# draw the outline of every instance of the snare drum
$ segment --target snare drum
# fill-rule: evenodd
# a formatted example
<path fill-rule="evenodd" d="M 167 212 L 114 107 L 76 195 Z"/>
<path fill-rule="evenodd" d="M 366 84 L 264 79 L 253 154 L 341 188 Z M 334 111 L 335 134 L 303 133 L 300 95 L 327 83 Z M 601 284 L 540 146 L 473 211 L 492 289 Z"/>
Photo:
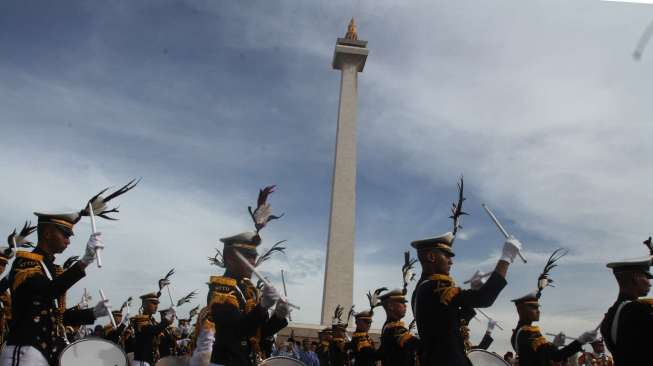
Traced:
<path fill-rule="evenodd" d="M 303 362 L 292 358 L 281 356 L 276 357 L 272 357 L 264 360 L 257 366 L 306 366 Z"/>
<path fill-rule="evenodd" d="M 494 353 L 479 349 L 475 349 L 468 352 L 467 356 L 473 366 L 511 366 L 503 358 L 498 355 Z"/>
<path fill-rule="evenodd" d="M 128 366 L 127 357 L 123 350 L 118 345 L 104 339 L 92 337 L 93 338 L 85 338 L 74 342 L 68 345 L 61 353 L 59 359 L 60 366 L 104 365 L 111 366 Z"/>

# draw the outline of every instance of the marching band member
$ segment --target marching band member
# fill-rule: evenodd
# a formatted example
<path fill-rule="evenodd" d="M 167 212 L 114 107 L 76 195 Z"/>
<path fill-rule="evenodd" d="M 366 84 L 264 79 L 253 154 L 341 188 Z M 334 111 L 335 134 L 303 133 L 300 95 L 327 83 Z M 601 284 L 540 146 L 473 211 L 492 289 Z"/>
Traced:
<path fill-rule="evenodd" d="M 330 347 L 330 343 L 332 339 L 332 329 L 329 327 L 327 327 L 318 332 L 318 337 L 319 343 L 315 351 L 318 357 L 319 363 L 320 361 L 320 366 L 326 365 L 328 366 L 330 357 L 329 351 Z"/>
<path fill-rule="evenodd" d="M 104 326 L 104 338 L 113 342 L 119 345 L 124 349 L 125 347 L 123 336 L 124 332 L 127 327 L 127 322 L 123 322 L 123 315 L 122 311 L 118 310 L 114 310 L 111 312 L 117 326 L 114 328 L 112 324 L 110 323 Z M 129 313 L 125 318 L 129 319 Z"/>
<path fill-rule="evenodd" d="M 400 289 L 396 289 L 383 294 L 379 298 L 386 314 L 386 320 L 382 328 L 381 345 L 378 351 L 381 362 L 383 366 L 412 366 L 416 365 L 421 345 L 420 339 L 411 333 L 402 320 L 405 315 L 407 299 L 405 297 L 406 292 Z"/>
<path fill-rule="evenodd" d="M 9 260 L 13 259 L 18 248 L 34 248 L 34 244 L 28 241 L 27 237 L 36 230 L 36 226 L 31 226 L 31 222 L 26 222 L 18 235 L 15 229 L 8 237 L 8 247 L 4 248 L 0 248 L 0 274 L 4 273 Z M 11 320 L 12 307 L 11 306 L 11 291 L 9 288 L 9 276 L 5 276 L 0 281 L 0 344 L 4 343 L 9 330 L 9 324 Z"/>
<path fill-rule="evenodd" d="M 348 345 L 347 334 L 346 334 L 348 322 L 344 322 L 342 319 L 343 307 L 339 304 L 335 310 L 333 319 L 332 320 L 332 335 L 329 346 L 329 366 L 349 366 Z"/>
<path fill-rule="evenodd" d="M 558 248 L 549 258 L 542 272 L 538 278 L 537 290 L 519 298 L 512 300 L 515 304 L 519 315 L 519 320 L 511 338 L 511 343 L 517 354 L 520 366 L 537 366 L 548 365 L 552 362 L 562 362 L 582 349 L 582 345 L 597 338 L 597 330 L 584 332 L 577 340 L 564 347 L 560 348 L 546 339 L 538 327 L 531 324 L 540 320 L 540 306 L 539 301 L 543 289 L 548 286 L 552 281 L 549 276 L 550 270 L 557 266 L 556 262 L 567 253 Z"/>
<path fill-rule="evenodd" d="M 611 268 L 619 286 L 619 292 L 616 302 L 607 311 L 601 325 L 601 334 L 614 358 L 615 366 L 622 366 L 637 365 L 646 362 L 650 356 L 649 348 L 653 341 L 653 334 L 649 331 L 653 325 L 653 299 L 644 298 L 649 292 L 651 286 L 650 281 L 653 277 L 650 271 L 651 262 L 653 258 L 653 247 L 650 236 L 644 243 L 649 248 L 649 254 L 645 258 L 608 263 L 606 267 Z"/>
<path fill-rule="evenodd" d="M 58 356 L 66 344 L 65 325 L 93 324 L 96 318 L 107 315 L 108 301 L 101 301 L 92 309 L 66 309 L 66 291 L 85 276 L 85 268 L 96 259 L 96 250 L 104 247 L 100 233 L 91 234 L 86 246 L 85 252 L 81 259 L 71 267 L 64 271 L 62 267 L 54 264 L 55 255 L 63 252 L 67 247 L 73 234 L 73 227 L 81 217 L 81 213 L 65 214 L 49 214 L 35 213 L 38 217 L 37 235 L 38 243 L 32 252 L 18 251 L 10 273 L 8 282 L 12 293 L 12 314 L 9 333 L 7 337 L 7 344 L 3 349 L 0 358 L 0 365 L 7 366 L 20 362 L 27 365 L 57 365 Z"/>
<path fill-rule="evenodd" d="M 603 339 L 598 339 L 590 343 L 592 348 L 592 352 L 584 352 L 578 359 L 578 366 L 614 366 L 613 358 L 605 353 L 605 347 Z"/>
<path fill-rule="evenodd" d="M 354 363 L 357 366 L 372 366 L 376 364 L 377 358 L 374 342 L 371 338 L 368 333 L 371 327 L 374 313 L 373 310 L 375 307 L 379 306 L 381 301 L 377 298 L 381 292 L 385 290 L 383 287 L 382 289 L 378 289 L 372 294 L 371 292 L 367 294 L 370 305 L 370 309 L 356 313 L 354 316 L 355 320 L 356 328 L 352 336 L 349 346 Z"/>
<path fill-rule="evenodd" d="M 507 284 L 505 279 L 509 266 L 521 250 L 521 244 L 517 239 L 509 238 L 504 244 L 501 256 L 494 270 L 487 280 L 479 289 L 464 290 L 457 286 L 450 274 L 454 254 L 452 247 L 459 225 L 460 216 L 467 214 L 462 211 L 463 193 L 463 184 L 462 179 L 459 185 L 459 197 L 458 204 L 454 205 L 452 217 L 454 221 L 453 230 L 437 237 L 414 241 L 410 245 L 417 250 L 422 269 L 422 274 L 412 298 L 412 306 L 423 347 L 421 365 L 426 366 L 437 365 L 468 366 L 471 362 L 467 359 L 463 337 L 460 327 L 469 314 L 469 309 L 489 307 L 493 304 L 500 292 Z"/>
<path fill-rule="evenodd" d="M 154 366 L 156 362 L 160 359 L 159 350 L 159 339 L 161 334 L 166 327 L 173 322 L 175 315 L 174 308 L 171 308 L 161 316 L 161 322 L 157 322 L 153 316 L 157 311 L 159 303 L 160 291 L 164 286 L 160 285 L 170 277 L 172 270 L 164 279 L 160 280 L 159 292 L 155 293 L 150 293 L 140 296 L 142 303 L 142 313 L 132 317 L 131 322 L 134 329 L 133 347 L 134 359 L 131 366 Z"/>
<path fill-rule="evenodd" d="M 210 361 L 213 345 L 215 338 L 215 326 L 210 317 L 210 310 L 208 307 L 204 307 L 199 313 L 194 332 L 194 343 L 192 355 L 190 362 L 190 366 L 208 366 Z"/>
<path fill-rule="evenodd" d="M 238 255 L 244 257 L 252 267 L 256 265 L 258 247 L 262 242 L 259 232 L 269 221 L 279 217 L 272 215 L 270 205 L 266 202 L 268 195 L 274 191 L 274 186 L 269 186 L 260 191 L 257 204 L 257 208 L 253 211 L 249 208 L 255 227 L 255 232 L 247 232 L 220 239 L 224 246 L 223 251 L 214 257 L 215 264 L 224 267 L 226 272 L 221 276 L 211 276 L 209 283 L 208 305 L 216 330 L 211 359 L 211 365 L 236 366 L 248 366 L 256 364 L 264 355 L 260 347 L 260 340 L 276 333 L 288 324 L 287 317 L 290 311 L 288 304 L 280 300 L 280 295 L 274 287 L 265 285 L 260 289 L 251 282 L 252 269 L 247 264 L 242 262 Z M 268 311 L 277 304 L 271 316 Z"/>

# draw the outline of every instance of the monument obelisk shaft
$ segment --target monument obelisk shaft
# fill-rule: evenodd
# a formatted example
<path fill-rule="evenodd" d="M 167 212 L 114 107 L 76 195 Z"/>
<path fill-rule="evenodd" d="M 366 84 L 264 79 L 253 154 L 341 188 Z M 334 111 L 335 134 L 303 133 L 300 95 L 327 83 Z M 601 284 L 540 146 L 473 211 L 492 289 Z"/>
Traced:
<path fill-rule="evenodd" d="M 353 295 L 356 185 L 357 117 L 357 74 L 363 70 L 368 53 L 367 42 L 358 40 L 354 21 L 352 18 L 345 38 L 339 38 L 335 48 L 332 65 L 334 69 L 341 70 L 340 94 L 333 177 L 328 240 L 321 321 L 325 325 L 330 324 L 333 313 L 338 304 L 342 305 L 346 311 L 352 305 Z"/>

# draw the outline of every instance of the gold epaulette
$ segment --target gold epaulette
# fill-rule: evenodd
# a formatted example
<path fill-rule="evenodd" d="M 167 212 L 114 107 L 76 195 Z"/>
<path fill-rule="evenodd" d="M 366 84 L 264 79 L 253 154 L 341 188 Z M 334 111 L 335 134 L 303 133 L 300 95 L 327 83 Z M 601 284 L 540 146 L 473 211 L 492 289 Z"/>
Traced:
<path fill-rule="evenodd" d="M 406 328 L 404 322 L 402 321 L 396 321 L 394 322 L 390 322 L 386 324 L 385 324 L 383 328 L 385 329 L 398 328 L 396 327 Z"/>
<path fill-rule="evenodd" d="M 402 348 L 403 348 L 406 342 L 412 338 L 413 338 L 413 335 L 408 331 L 407 331 L 401 335 L 398 341 L 399 346 Z"/>
<path fill-rule="evenodd" d="M 440 297 L 440 302 L 445 305 L 449 305 L 452 300 L 462 291 L 459 287 L 455 287 L 451 286 L 452 287 L 445 287 L 435 290 L 435 292 L 441 292 Z"/>
<path fill-rule="evenodd" d="M 210 284 L 215 285 L 220 285 L 232 287 L 236 287 L 237 286 L 237 282 L 235 279 L 227 277 L 221 276 L 210 276 Z"/>
<path fill-rule="evenodd" d="M 226 293 L 214 291 L 211 296 L 209 302 L 209 306 L 216 304 L 228 304 L 238 309 L 241 309 L 237 298 L 232 292 Z"/>
<path fill-rule="evenodd" d="M 653 306 L 653 298 L 641 298 L 637 300 L 637 301 L 641 303 Z"/>
<path fill-rule="evenodd" d="M 352 334 L 352 338 L 357 337 L 367 337 L 368 335 L 368 333 L 366 332 L 355 332 Z"/>
<path fill-rule="evenodd" d="M 436 281 L 445 281 L 450 283 L 452 285 L 450 286 L 455 286 L 455 282 L 452 277 L 451 277 L 447 275 L 438 274 L 434 274 L 430 276 L 429 275 L 429 280 Z"/>
<path fill-rule="evenodd" d="M 38 262 L 43 261 L 44 257 L 44 256 L 37 253 L 35 253 L 24 251 L 17 251 L 16 256 L 18 258 L 23 258 Z"/>
<path fill-rule="evenodd" d="M 364 339 L 356 343 L 356 351 L 359 352 L 363 349 L 366 348 L 374 348 L 368 339 Z"/>
<path fill-rule="evenodd" d="M 540 333 L 541 331 L 539 327 L 537 326 L 529 326 L 525 325 L 520 328 L 520 329 L 525 332 L 536 333 Z"/>
<path fill-rule="evenodd" d="M 541 336 L 534 338 L 531 342 L 531 346 L 536 353 L 540 347 L 549 343 L 547 339 L 542 336 Z"/>
<path fill-rule="evenodd" d="M 145 322 L 149 322 L 150 318 L 148 315 L 140 314 L 132 317 L 130 320 L 132 323 L 141 324 Z"/>
<path fill-rule="evenodd" d="M 35 276 L 42 275 L 43 273 L 41 268 L 38 264 L 35 266 L 23 268 L 15 268 L 16 273 L 15 273 L 11 287 L 12 291 L 16 291 L 17 288 L 28 279 Z"/>

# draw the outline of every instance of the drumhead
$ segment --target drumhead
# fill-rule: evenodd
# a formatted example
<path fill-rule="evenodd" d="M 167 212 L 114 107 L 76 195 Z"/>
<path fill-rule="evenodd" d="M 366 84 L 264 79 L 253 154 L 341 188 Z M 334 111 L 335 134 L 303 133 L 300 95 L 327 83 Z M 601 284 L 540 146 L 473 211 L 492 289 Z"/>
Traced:
<path fill-rule="evenodd" d="M 157 366 L 187 366 L 189 363 L 190 358 L 187 356 L 170 356 L 162 358 L 154 365 Z"/>
<path fill-rule="evenodd" d="M 262 363 L 259 363 L 258 366 L 306 366 L 303 362 L 295 359 L 283 356 L 276 356 L 278 357 L 273 357 L 263 360 Z"/>
<path fill-rule="evenodd" d="M 511 366 L 503 358 L 496 354 L 485 350 L 476 349 L 468 352 L 467 356 L 472 364 L 474 366 Z"/>
<path fill-rule="evenodd" d="M 127 357 L 123 350 L 117 345 L 105 339 L 92 337 L 93 338 L 85 338 L 74 342 L 67 346 L 62 352 L 59 358 L 59 362 L 60 366 L 86 366 L 90 365 L 105 366 L 127 366 Z"/>

